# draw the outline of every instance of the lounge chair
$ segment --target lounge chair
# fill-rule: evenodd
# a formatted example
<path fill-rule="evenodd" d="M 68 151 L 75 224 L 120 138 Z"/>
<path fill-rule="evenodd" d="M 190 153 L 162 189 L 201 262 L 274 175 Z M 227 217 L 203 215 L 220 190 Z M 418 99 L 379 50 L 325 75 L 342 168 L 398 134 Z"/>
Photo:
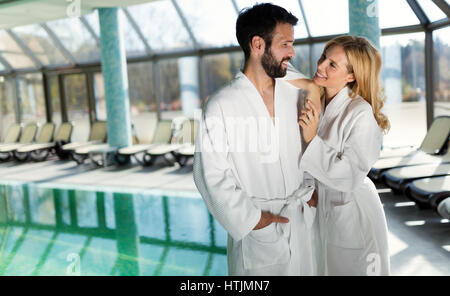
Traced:
<path fill-rule="evenodd" d="M 437 177 L 420 179 L 407 184 L 405 189 L 405 193 L 407 197 L 414 201 L 418 207 L 422 209 L 431 207 L 433 210 L 437 211 L 440 203 L 444 200 L 450 197 L 450 176 L 444 176 L 442 177 Z"/>
<path fill-rule="evenodd" d="M 400 157 L 394 157 L 379 159 L 373 166 L 369 172 L 368 176 L 374 181 L 378 181 L 382 180 L 383 176 L 383 172 L 390 169 L 411 166 L 415 165 L 436 164 L 450 162 L 450 149 L 446 150 L 448 145 L 448 143 L 440 150 L 447 152 L 443 155 L 429 154 L 425 152 L 421 151 L 417 151 L 406 156 Z"/>
<path fill-rule="evenodd" d="M 441 217 L 445 218 L 446 219 L 450 219 L 450 194 L 448 194 L 446 198 L 445 198 L 438 204 L 437 211 Z"/>
<path fill-rule="evenodd" d="M 23 149 L 25 149 L 31 146 L 38 145 L 47 144 L 53 139 L 53 135 L 55 128 L 55 124 L 53 123 L 45 123 L 42 127 L 40 131 L 37 139 L 35 143 L 31 144 L 24 145 L 18 148 L 12 152 L 15 159 L 19 161 L 25 161 L 29 158 L 30 154 L 25 150 L 24 152 L 18 150 Z"/>
<path fill-rule="evenodd" d="M 21 135 L 18 143 L 16 143 L 6 144 L 0 147 L 0 161 L 6 161 L 10 159 L 13 155 L 13 152 L 17 149 L 33 142 L 36 136 L 37 131 L 38 127 L 36 123 L 32 122 L 33 123 L 29 123 L 25 126 Z"/>
<path fill-rule="evenodd" d="M 9 126 L 6 132 L 6 134 L 3 141 L 0 145 L 0 147 L 1 147 L 5 145 L 9 145 L 15 143 L 19 140 L 21 133 L 22 130 L 22 126 L 21 125 L 16 123 Z"/>
<path fill-rule="evenodd" d="M 415 180 L 424 178 L 450 175 L 450 163 L 436 163 L 434 164 L 430 164 L 411 166 L 399 168 L 392 169 L 388 170 L 383 173 L 381 178 L 386 185 L 392 189 L 394 193 L 399 193 L 404 192 L 406 185 L 411 182 Z"/>
<path fill-rule="evenodd" d="M 63 122 L 59 127 L 54 136 L 53 141 L 43 143 L 39 143 L 27 145 L 16 150 L 15 154 L 16 158 L 20 160 L 24 160 L 30 157 L 35 161 L 42 161 L 46 159 L 50 154 L 56 154 L 59 146 L 69 143 L 70 141 L 73 129 L 73 124 L 69 122 Z M 23 154 L 27 155 L 25 158 L 19 154 Z"/>
<path fill-rule="evenodd" d="M 88 153 L 78 153 L 83 152 L 90 148 L 97 147 L 97 145 L 106 143 L 107 139 L 107 125 L 106 121 L 96 121 L 92 124 L 88 140 L 87 142 L 80 142 L 70 143 L 62 146 L 62 151 L 70 153 L 71 157 L 79 164 L 83 163 L 88 157 Z"/>
<path fill-rule="evenodd" d="M 191 134 L 190 138 L 191 140 L 189 144 L 179 149 L 174 151 L 173 154 L 175 156 L 176 160 L 181 167 L 185 166 L 189 159 L 193 157 L 194 157 L 195 149 L 195 143 L 198 127 L 198 121 L 196 120 L 190 120 L 191 128 Z"/>
<path fill-rule="evenodd" d="M 120 164 L 128 163 L 130 157 L 134 157 L 139 164 L 144 165 L 145 163 L 144 159 L 147 150 L 151 148 L 156 146 L 170 143 L 172 136 L 172 120 L 159 120 L 155 129 L 151 142 L 147 144 L 138 144 L 127 147 L 124 147 L 118 150 L 115 157 L 116 161 Z M 145 154 L 139 159 L 139 154 Z"/>
<path fill-rule="evenodd" d="M 450 116 L 439 116 L 434 119 L 421 144 L 417 149 L 417 147 L 409 146 L 386 148 L 381 151 L 379 159 L 395 157 L 403 157 L 412 156 L 418 152 L 423 152 L 429 154 L 436 154 L 440 153 L 445 145 L 450 134 Z"/>
<path fill-rule="evenodd" d="M 144 165 L 151 165 L 159 158 L 163 158 L 169 165 L 174 165 L 174 161 L 168 158 L 169 155 L 177 161 L 177 158 L 175 152 L 176 151 L 192 146 L 192 140 L 194 133 L 193 128 L 194 124 L 192 120 L 185 120 L 180 123 L 180 129 L 172 129 L 172 136 L 170 140 L 170 143 L 157 145 L 146 150 L 143 159 Z"/>

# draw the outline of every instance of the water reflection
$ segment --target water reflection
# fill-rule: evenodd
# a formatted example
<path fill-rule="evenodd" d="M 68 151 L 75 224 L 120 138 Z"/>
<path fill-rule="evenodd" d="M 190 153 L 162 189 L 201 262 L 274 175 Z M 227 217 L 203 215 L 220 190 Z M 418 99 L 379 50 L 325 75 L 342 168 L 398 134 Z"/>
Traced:
<path fill-rule="evenodd" d="M 35 184 L 0 184 L 0 275 L 194 275 L 227 275 L 226 252 L 226 232 L 210 215 L 200 198 L 159 196 L 140 194 L 105 192 L 51 188 Z"/>

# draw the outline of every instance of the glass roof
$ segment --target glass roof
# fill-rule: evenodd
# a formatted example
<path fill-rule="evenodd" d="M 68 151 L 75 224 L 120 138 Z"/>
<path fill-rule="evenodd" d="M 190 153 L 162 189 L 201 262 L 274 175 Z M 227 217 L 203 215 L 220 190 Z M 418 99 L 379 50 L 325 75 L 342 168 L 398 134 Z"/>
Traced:
<path fill-rule="evenodd" d="M 39 25 L 35 24 L 36 25 L 32 25 L 17 27 L 11 30 L 18 35 L 22 39 L 25 44 L 33 53 L 39 60 L 43 65 L 67 65 L 71 62 L 65 58 L 62 54 L 56 47 L 46 31 Z"/>
<path fill-rule="evenodd" d="M 379 0 L 379 24 L 381 29 L 420 24 L 419 20 L 407 2 L 405 1 Z M 401 17 L 399 17 L 399 12 L 401 12 Z"/>
<path fill-rule="evenodd" d="M 303 17 L 298 0 L 278 0 L 276 4 L 283 7 L 290 12 L 296 16 L 299 20 L 297 26 L 294 27 L 295 37 L 297 39 L 304 38 L 308 37 L 308 35 Z M 242 8 L 250 7 L 257 3 L 262 1 L 246 0 L 236 0 L 239 10 L 244 9 Z"/>
<path fill-rule="evenodd" d="M 120 21 L 125 43 L 127 57 L 147 56 L 154 54 L 186 50 L 238 46 L 235 34 L 235 23 L 239 11 L 261 1 L 255 0 L 159 0 L 130 6 L 119 10 Z M 100 32 L 98 14 L 96 10 L 79 18 L 75 17 L 50 21 L 43 23 L 16 27 L 9 30 L 0 30 L 0 72 L 18 69 L 34 69 L 40 67 L 55 67 L 73 64 L 98 63 L 100 59 Z M 287 9 L 300 19 L 295 29 L 295 38 L 298 39 L 348 33 L 349 28 L 348 15 L 348 0 L 278 0 L 273 2 Z M 379 0 L 379 21 L 381 29 L 401 27 L 420 24 L 419 20 L 406 0 Z M 430 0 L 416 0 L 431 22 L 447 17 L 442 10 Z"/>
<path fill-rule="evenodd" d="M 179 1 L 183 14 L 192 30 L 198 44 L 203 47 L 237 45 L 237 41 L 235 35 L 235 26 L 237 15 L 237 13 L 230 0 L 217 0 L 213 1 L 209 0 L 182 0 L 184 1 Z M 211 11 L 220 11 L 220 13 L 211 13 Z"/>
<path fill-rule="evenodd" d="M 323 36 L 328 35 L 348 33 L 349 29 L 348 12 L 348 0 L 302 0 L 302 1 L 310 31 L 312 36 Z"/>
<path fill-rule="evenodd" d="M 446 16 L 441 9 L 437 6 L 432 1 L 428 0 L 417 0 L 417 1 L 428 17 L 431 22 L 446 18 Z"/>
<path fill-rule="evenodd" d="M 79 18 L 69 18 L 48 22 L 47 25 L 53 31 L 67 50 L 71 53 L 78 63 L 86 63 L 98 61 L 100 60 L 100 50 L 96 40 L 81 21 Z"/>
<path fill-rule="evenodd" d="M 181 49 L 193 49 L 193 43 L 186 28 L 183 24 L 176 10 L 171 1 L 165 0 L 163 1 L 157 1 L 139 5 L 131 6 L 127 8 L 133 18 L 141 30 L 151 49 L 155 51 L 161 51 Z"/>
<path fill-rule="evenodd" d="M 36 66 L 32 61 L 23 51 L 17 44 L 11 36 L 4 30 L 0 30 L 0 53 L 3 58 L 14 68 L 18 69 L 35 68 Z"/>
<path fill-rule="evenodd" d="M 127 56 L 131 57 L 144 55 L 146 54 L 145 50 L 145 46 L 143 42 L 139 37 L 137 32 L 134 29 L 130 23 L 129 19 L 125 15 L 121 8 L 119 11 L 119 16 L 122 30 L 125 41 L 125 45 Z M 100 38 L 100 29 L 98 15 L 98 11 L 96 10 L 89 15 L 83 16 L 94 31 L 97 37 Z"/>

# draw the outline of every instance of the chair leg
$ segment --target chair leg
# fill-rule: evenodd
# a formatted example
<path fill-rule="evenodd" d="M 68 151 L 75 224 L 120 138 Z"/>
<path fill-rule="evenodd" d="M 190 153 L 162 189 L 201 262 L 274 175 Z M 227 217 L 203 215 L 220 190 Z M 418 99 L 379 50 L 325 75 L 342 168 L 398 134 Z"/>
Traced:
<path fill-rule="evenodd" d="M 21 152 L 14 151 L 13 154 L 14 159 L 20 162 L 24 162 L 28 160 L 30 155 L 30 153 L 26 152 L 21 153 Z"/>
<path fill-rule="evenodd" d="M 2 162 L 10 160 L 11 156 L 12 155 L 8 152 L 9 153 L 3 152 L 1 153 L 0 154 L 0 161 L 2 161 Z"/>
<path fill-rule="evenodd" d="M 143 165 L 145 166 L 149 166 L 153 165 L 156 159 L 156 157 L 152 156 L 151 155 L 146 153 L 146 154 L 143 155 Z"/>
<path fill-rule="evenodd" d="M 46 160 L 50 153 L 50 150 L 46 149 L 42 150 L 36 150 L 31 152 L 30 155 L 32 160 L 37 161 L 42 161 Z"/>

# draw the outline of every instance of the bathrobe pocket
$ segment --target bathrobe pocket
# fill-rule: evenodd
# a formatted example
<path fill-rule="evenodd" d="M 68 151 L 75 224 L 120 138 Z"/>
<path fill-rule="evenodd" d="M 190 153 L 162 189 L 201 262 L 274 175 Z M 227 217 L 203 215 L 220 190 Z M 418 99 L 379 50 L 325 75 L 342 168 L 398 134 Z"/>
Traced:
<path fill-rule="evenodd" d="M 327 224 L 328 230 L 328 243 L 345 248 L 356 249 L 360 249 L 364 247 L 364 241 L 362 233 L 362 229 L 359 212 L 355 201 L 351 201 L 344 204 L 331 206 L 329 220 Z"/>
<path fill-rule="evenodd" d="M 247 236 L 243 238 L 242 243 L 243 261 L 245 269 L 255 269 L 277 264 L 284 264 L 289 262 L 290 258 L 290 252 L 288 240 L 283 236 L 279 235 L 276 229 L 276 224 L 273 223 L 268 226 L 258 230 L 251 231 Z"/>

